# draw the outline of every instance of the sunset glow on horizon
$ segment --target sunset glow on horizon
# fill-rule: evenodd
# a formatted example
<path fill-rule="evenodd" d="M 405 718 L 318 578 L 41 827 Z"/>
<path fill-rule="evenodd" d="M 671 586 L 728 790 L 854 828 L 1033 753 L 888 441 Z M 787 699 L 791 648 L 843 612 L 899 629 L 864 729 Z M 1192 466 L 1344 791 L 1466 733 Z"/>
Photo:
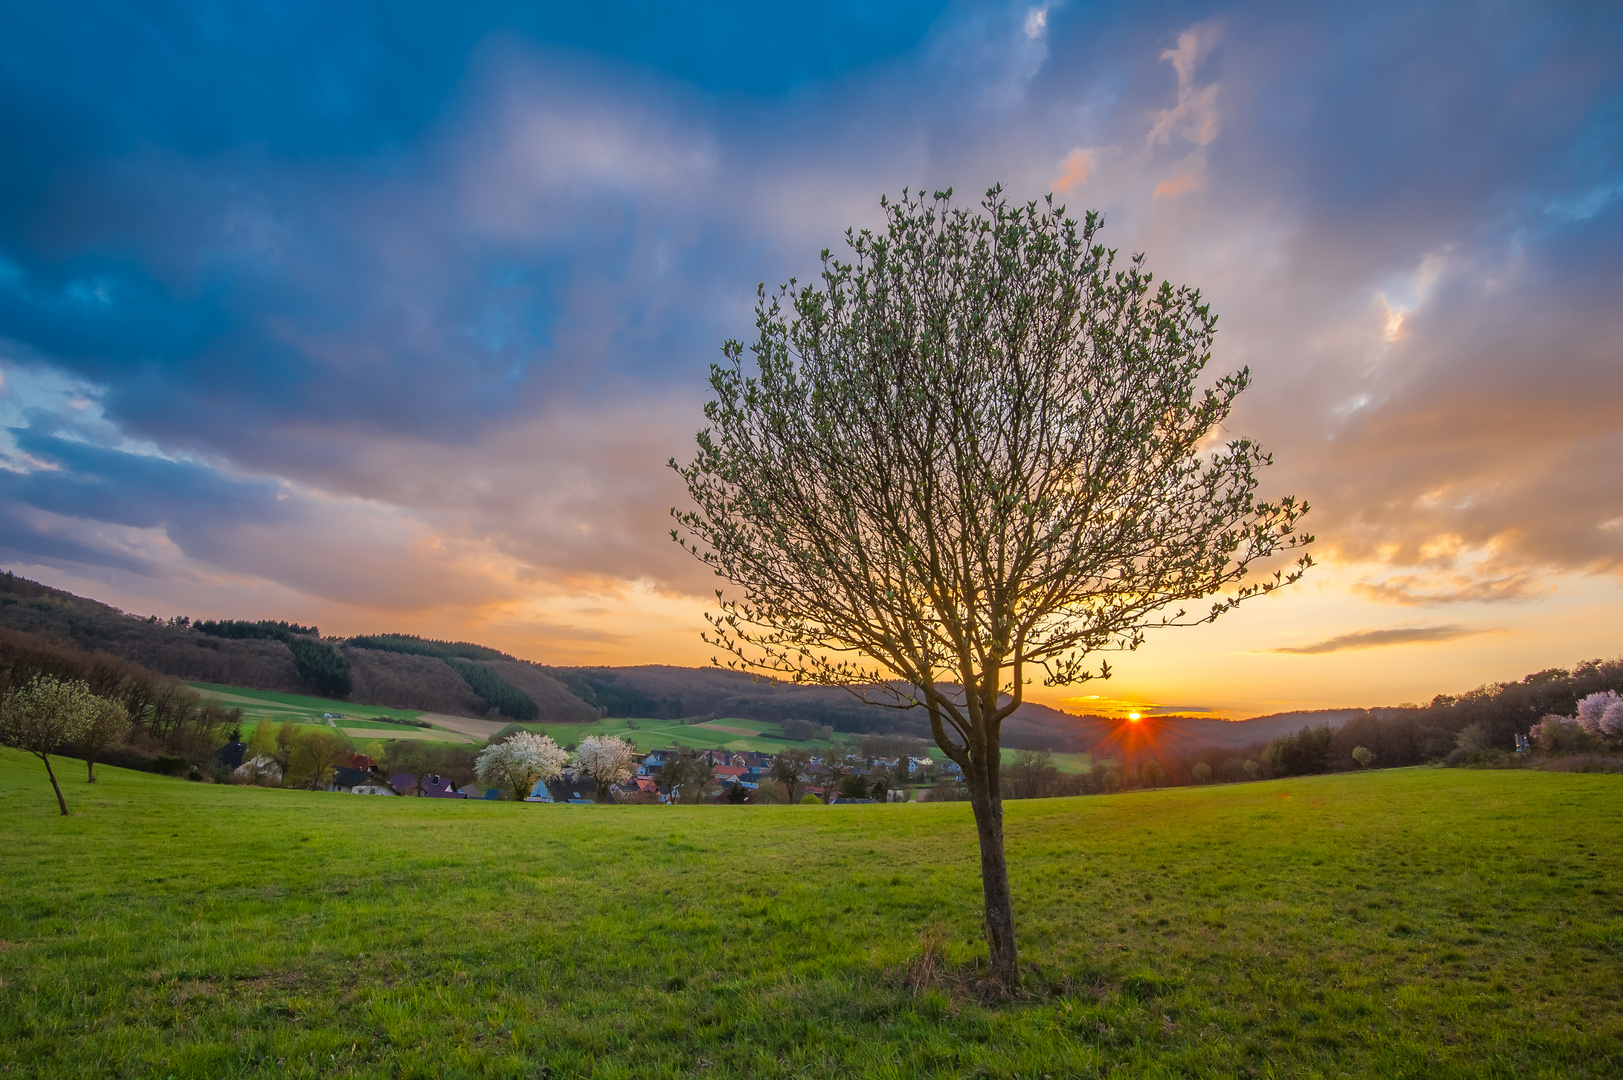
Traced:
<path fill-rule="evenodd" d="M 1108 654 L 1110 680 L 1023 688 L 1028 699 L 1151 737 L 1164 716 L 1221 718 L 1411 702 L 1623 651 L 1623 101 L 1623 13 L 1487 8 L 1466 21 L 1434 8 L 910 3 L 746 11 L 699 21 L 653 5 L 624 13 L 565 10 L 334 9 L 297 0 L 284 11 L 120 10 L 93 36 L 65 9 L 0 22 L 9 162 L 0 209 L 0 568 L 146 615 L 297 620 L 333 634 L 396 632 L 483 643 L 550 665 L 710 664 L 700 633 L 717 580 L 667 535 L 685 493 L 666 460 L 692 456 L 711 364 L 724 340 L 751 336 L 756 285 L 811 280 L 848 229 L 875 226 L 881 195 L 951 186 L 966 207 L 989 185 L 1105 214 L 1103 240 L 1173 283 L 1198 286 L 1221 318 L 1211 373 L 1249 367 L 1253 379 L 1221 437 L 1253 436 L 1275 457 L 1258 495 L 1305 497 L 1317 565 L 1301 583 L 1196 628 L 1154 631 L 1136 651 Z"/>

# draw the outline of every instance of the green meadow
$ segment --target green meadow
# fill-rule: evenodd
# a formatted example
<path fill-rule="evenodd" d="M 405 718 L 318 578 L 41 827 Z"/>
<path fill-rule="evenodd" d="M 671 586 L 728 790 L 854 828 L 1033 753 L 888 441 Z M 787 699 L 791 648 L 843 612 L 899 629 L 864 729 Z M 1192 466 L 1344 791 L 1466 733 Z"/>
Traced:
<path fill-rule="evenodd" d="M 72 817 L 60 818 L 38 761 L 0 750 L 0 1068 L 7 1077 L 1048 1077 L 1608 1077 L 1623 1071 L 1623 777 L 1587 774 L 1420 769 L 1007 804 L 1008 847 L 1026 979 L 1017 997 L 985 1000 L 977 988 L 980 883 L 967 804 L 838 806 L 550 806 L 370 797 L 207 785 L 106 768 L 98 785 L 66 784 Z"/>
<path fill-rule="evenodd" d="M 416 719 L 423 715 L 421 711 L 351 703 L 331 699 L 199 682 L 186 683 L 204 698 L 218 702 L 225 707 L 242 709 L 245 727 L 264 719 L 279 723 L 313 724 L 339 728 L 360 742 L 372 738 L 386 739 L 393 737 L 420 738 L 428 729 L 395 721 Z M 472 740 L 453 732 L 435 732 L 444 741 L 464 743 Z M 322 714 L 330 714 L 343 719 L 327 720 Z"/>
<path fill-rule="evenodd" d="M 200 682 L 188 682 L 188 686 L 196 690 L 205 698 L 218 701 L 230 707 L 242 708 L 246 720 L 270 719 L 274 721 L 325 724 L 323 713 L 344 714 L 347 723 L 351 720 L 416 720 L 423 711 L 351 703 L 332 699 Z"/>

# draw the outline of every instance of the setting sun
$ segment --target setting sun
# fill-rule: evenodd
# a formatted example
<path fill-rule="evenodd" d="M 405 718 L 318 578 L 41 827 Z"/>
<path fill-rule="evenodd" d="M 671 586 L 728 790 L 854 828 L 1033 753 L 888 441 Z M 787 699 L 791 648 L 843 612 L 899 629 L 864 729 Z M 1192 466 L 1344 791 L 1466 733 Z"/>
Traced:
<path fill-rule="evenodd" d="M 1141 714 L 1137 712 L 1130 712 L 1127 718 L 1130 722 L 1138 722 L 1141 718 Z"/>

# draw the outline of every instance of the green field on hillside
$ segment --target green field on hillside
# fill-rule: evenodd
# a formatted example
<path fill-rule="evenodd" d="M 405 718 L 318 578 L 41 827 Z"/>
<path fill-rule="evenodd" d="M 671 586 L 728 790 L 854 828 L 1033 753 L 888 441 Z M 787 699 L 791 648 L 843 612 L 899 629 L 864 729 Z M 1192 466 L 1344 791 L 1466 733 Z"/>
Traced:
<path fill-rule="evenodd" d="M 271 719 L 279 722 L 324 723 L 323 713 L 344 714 L 346 718 L 371 720 L 388 719 L 417 719 L 422 711 L 367 705 L 309 696 L 199 682 L 187 682 L 188 685 L 206 697 L 243 710 L 245 719 Z"/>
<path fill-rule="evenodd" d="M 188 682 L 200 695 L 229 707 L 242 709 L 245 725 L 250 726 L 261 719 L 275 722 L 323 725 L 341 730 L 356 740 L 399 738 L 428 739 L 456 743 L 468 743 L 478 741 L 462 734 L 391 722 L 398 720 L 414 720 L 423 715 L 422 711 L 367 705 L 309 696 L 198 682 Z M 331 714 L 339 719 L 325 719 L 323 714 Z"/>
<path fill-rule="evenodd" d="M 1406 770 L 1007 805 L 1010 863 L 1027 981 L 1015 1000 L 982 1001 L 972 984 L 980 957 L 978 876 L 969 808 L 963 804 L 777 807 L 550 806 L 386 798 L 205 785 L 106 768 L 99 784 L 67 783 L 72 818 L 59 817 L 38 761 L 0 750 L 0 1065 L 12 1076 L 792 1077 L 1395 1076 L 1618 1076 L 1623 1064 L 1623 777 L 1522 771 Z M 916 994 L 905 975 L 928 935 L 943 941 L 947 973 Z"/>

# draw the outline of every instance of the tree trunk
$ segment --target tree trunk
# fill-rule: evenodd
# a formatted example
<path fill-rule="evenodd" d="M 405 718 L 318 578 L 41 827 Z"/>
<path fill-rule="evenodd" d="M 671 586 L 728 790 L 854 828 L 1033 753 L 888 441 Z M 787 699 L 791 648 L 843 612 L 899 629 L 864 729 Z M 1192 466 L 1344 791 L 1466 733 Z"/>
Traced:
<path fill-rule="evenodd" d="M 94 768 L 95 763 L 93 754 L 87 753 L 87 783 L 95 783 Z"/>
<path fill-rule="evenodd" d="M 1018 960 L 1012 913 L 1012 901 L 1005 857 L 1001 800 L 992 797 L 986 777 L 971 779 L 971 797 L 980 845 L 987 941 L 989 945 L 990 979 L 1007 991 L 1015 988 L 1018 978 Z"/>
<path fill-rule="evenodd" d="M 38 754 L 44 763 L 49 777 L 59 803 L 60 811 L 62 816 L 68 816 L 68 812 L 62 792 L 50 764 L 48 754 Z"/>

